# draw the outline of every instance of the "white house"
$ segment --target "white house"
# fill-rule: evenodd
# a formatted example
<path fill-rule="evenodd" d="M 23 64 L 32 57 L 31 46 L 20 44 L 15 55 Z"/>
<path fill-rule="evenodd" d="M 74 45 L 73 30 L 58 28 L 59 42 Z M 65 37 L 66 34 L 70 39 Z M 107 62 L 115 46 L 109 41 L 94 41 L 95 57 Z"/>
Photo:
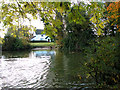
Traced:
<path fill-rule="evenodd" d="M 51 41 L 50 37 L 44 34 L 42 34 L 43 29 L 36 29 L 36 32 L 33 33 L 33 38 L 29 41 L 44 41 L 51 42 Z"/>

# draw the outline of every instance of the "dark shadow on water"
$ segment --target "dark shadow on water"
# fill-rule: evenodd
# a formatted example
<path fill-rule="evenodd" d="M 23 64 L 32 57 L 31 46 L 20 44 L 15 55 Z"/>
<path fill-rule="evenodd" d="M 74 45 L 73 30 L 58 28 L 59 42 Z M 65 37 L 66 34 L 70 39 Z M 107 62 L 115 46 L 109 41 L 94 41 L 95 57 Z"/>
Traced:
<path fill-rule="evenodd" d="M 29 53 L 32 51 L 2 51 L 2 55 L 6 56 L 4 57 L 7 58 L 24 58 L 29 57 Z"/>
<path fill-rule="evenodd" d="M 65 53 L 57 51 L 54 60 L 51 61 L 50 68 L 48 72 L 47 79 L 46 78 L 46 83 L 52 87 L 59 88 L 66 88 L 81 87 L 91 87 L 95 85 L 95 82 L 93 78 L 89 76 L 88 78 L 88 70 L 86 66 L 85 65 L 85 64 L 87 61 L 84 55 L 85 54 L 79 53 Z"/>

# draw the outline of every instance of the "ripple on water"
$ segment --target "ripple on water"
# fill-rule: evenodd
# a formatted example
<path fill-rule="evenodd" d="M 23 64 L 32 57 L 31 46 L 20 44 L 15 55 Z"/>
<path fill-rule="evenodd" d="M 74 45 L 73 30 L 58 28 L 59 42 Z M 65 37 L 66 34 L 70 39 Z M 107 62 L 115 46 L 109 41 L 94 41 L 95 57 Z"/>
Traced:
<path fill-rule="evenodd" d="M 2 83 L 2 85 L 0 85 L 0 86 L 5 87 L 23 87 L 30 88 L 36 86 L 38 82 L 40 83 L 42 81 L 46 78 L 45 76 L 47 73 L 47 69 L 49 66 L 49 60 L 44 58 L 38 58 L 34 59 L 30 58 L 16 58 L 12 59 L 1 59 L 0 68 L 1 68 L 0 71 L 1 75 L 0 79 Z"/>

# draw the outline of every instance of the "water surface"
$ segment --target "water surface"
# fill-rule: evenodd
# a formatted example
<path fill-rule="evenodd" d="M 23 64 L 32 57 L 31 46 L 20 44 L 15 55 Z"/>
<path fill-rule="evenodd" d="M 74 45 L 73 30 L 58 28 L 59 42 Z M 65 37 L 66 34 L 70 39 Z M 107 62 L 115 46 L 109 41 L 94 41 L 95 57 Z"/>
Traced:
<path fill-rule="evenodd" d="M 90 87 L 95 84 L 93 79 L 89 77 L 88 79 L 87 74 L 87 70 L 88 70 L 85 66 L 85 64 L 87 61 L 83 54 L 81 53 L 65 53 L 57 51 L 51 50 L 39 50 L 35 51 L 28 51 L 24 52 L 20 51 L 14 52 L 3 52 L 0 61 L 0 87 L 19 88 L 77 88 L 86 87 L 84 88 Z"/>

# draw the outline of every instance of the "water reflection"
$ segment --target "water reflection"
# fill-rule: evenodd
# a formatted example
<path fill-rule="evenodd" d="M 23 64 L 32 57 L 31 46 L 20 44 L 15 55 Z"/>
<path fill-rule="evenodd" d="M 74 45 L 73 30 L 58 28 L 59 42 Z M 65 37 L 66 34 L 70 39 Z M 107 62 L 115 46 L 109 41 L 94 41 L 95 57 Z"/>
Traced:
<path fill-rule="evenodd" d="M 29 57 L 29 53 L 32 51 L 2 51 L 2 57 L 5 58 L 24 58 Z"/>
<path fill-rule="evenodd" d="M 0 60 L 0 82 L 2 82 L 0 85 L 0 87 L 5 87 L 24 88 L 52 88 L 57 87 L 55 88 L 77 87 L 84 87 L 92 85 L 93 81 L 94 83 L 93 79 L 89 78 L 86 79 L 87 70 L 84 66 L 84 64 L 86 61 L 82 54 L 78 53 L 74 53 L 68 54 L 70 53 L 65 54 L 58 51 L 52 51 L 42 50 L 38 50 L 40 51 L 22 52 L 4 52 L 1 59 Z"/>
<path fill-rule="evenodd" d="M 70 88 L 77 87 L 75 88 L 82 87 L 88 87 L 93 86 L 94 82 L 93 84 L 94 80 L 91 78 L 86 78 L 88 73 L 87 70 L 88 70 L 86 66 L 85 68 L 85 62 L 87 61 L 82 53 L 65 53 L 67 54 L 60 52 L 56 52 L 56 55 L 54 61 L 51 62 L 49 71 L 48 72 L 46 82 L 48 85 L 48 87 L 64 88 L 68 87 L 66 88 Z"/>
<path fill-rule="evenodd" d="M 24 88 L 36 87 L 37 84 L 42 84 L 42 80 L 43 82 L 45 78 L 46 80 L 47 71 L 49 67 L 50 61 L 48 60 L 52 58 L 47 58 L 46 60 L 46 56 L 53 57 L 55 55 L 55 51 L 31 51 L 30 53 L 28 52 L 9 52 L 11 53 L 7 52 L 4 52 L 2 58 L 0 60 L 0 81 L 2 82 L 0 86 L 1 87 L 26 87 Z M 38 56 L 45 56 L 43 57 L 39 57 L 38 59 Z"/>
<path fill-rule="evenodd" d="M 46 58 L 51 59 L 52 58 L 53 59 L 56 53 L 54 52 L 56 51 L 34 51 L 33 54 L 35 57 L 41 58 L 45 58 L 48 59 Z"/>

